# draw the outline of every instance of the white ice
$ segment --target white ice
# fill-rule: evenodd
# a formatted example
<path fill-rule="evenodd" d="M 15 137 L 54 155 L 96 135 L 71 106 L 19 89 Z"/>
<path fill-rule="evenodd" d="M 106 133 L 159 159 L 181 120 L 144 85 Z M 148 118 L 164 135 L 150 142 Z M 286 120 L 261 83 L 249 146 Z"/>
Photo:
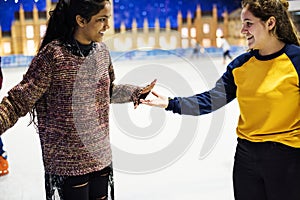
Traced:
<path fill-rule="evenodd" d="M 232 172 L 236 140 L 235 130 L 239 113 L 237 104 L 234 100 L 220 111 L 225 111 L 225 119 L 219 122 L 221 127 L 220 136 L 215 146 L 209 155 L 203 159 L 199 159 L 200 151 L 211 123 L 211 114 L 198 117 L 199 121 L 198 127 L 194 138 L 178 158 L 171 163 L 161 167 L 161 169 L 143 173 L 124 172 L 121 164 L 114 172 L 116 200 L 233 200 Z M 9 175 L 0 177 L 0 200 L 41 200 L 45 199 L 43 166 L 38 134 L 32 125 L 28 126 L 30 119 L 28 114 L 17 122 L 15 126 L 5 132 L 2 136 L 5 147 L 8 153 L 9 169 Z M 153 59 L 132 61 L 115 59 L 114 64 L 117 82 L 129 74 L 128 79 L 135 83 L 134 78 L 130 73 L 141 67 L 146 67 L 150 69 L 144 80 L 144 84 L 158 77 L 158 83 L 155 90 L 166 94 L 183 96 L 193 94 L 184 94 L 185 88 L 177 91 L 173 88 L 168 88 L 165 81 L 161 79 L 159 71 L 151 73 L 151 67 L 156 66 L 169 70 L 174 70 L 192 89 L 194 93 L 208 89 L 206 81 L 211 77 L 200 73 L 207 68 L 214 67 L 220 76 L 225 69 L 221 57 L 213 57 L 209 63 L 198 59 Z M 135 138 L 123 132 L 123 128 L 118 125 L 115 117 L 117 108 L 111 113 L 111 144 L 126 152 L 140 154 L 146 154 L 158 151 L 169 145 L 176 136 L 176 131 L 180 128 L 181 116 L 171 113 L 166 114 L 165 124 L 158 134 L 146 139 Z M 137 126 L 146 126 L 152 123 L 149 116 L 151 108 L 143 105 L 134 110 L 132 104 L 124 104 L 131 121 Z M 2 69 L 4 77 L 3 88 L 0 93 L 2 97 L 6 95 L 8 90 L 20 81 L 27 68 Z M 182 84 L 177 80 L 167 77 L 180 88 Z M 118 162 L 118 155 L 114 155 L 114 163 Z M 141 76 L 142 72 L 136 71 L 137 76 Z M 131 163 L 137 166 L 141 163 Z M 211 79 L 216 79 L 213 74 Z M 182 95 L 177 93 L 182 91 Z"/>

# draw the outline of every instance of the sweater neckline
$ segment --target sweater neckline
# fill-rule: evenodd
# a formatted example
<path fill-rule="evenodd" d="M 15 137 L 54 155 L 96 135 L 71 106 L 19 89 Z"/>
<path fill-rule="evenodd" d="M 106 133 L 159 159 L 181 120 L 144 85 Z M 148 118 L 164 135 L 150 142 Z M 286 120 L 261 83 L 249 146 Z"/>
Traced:
<path fill-rule="evenodd" d="M 267 55 L 261 55 L 259 54 L 259 50 L 255 49 L 257 50 L 253 50 L 254 55 L 256 59 L 261 60 L 270 60 L 275 58 L 281 55 L 285 52 L 286 46 L 285 44 L 284 47 L 278 51 L 274 53 Z"/>
<path fill-rule="evenodd" d="M 73 38 L 68 41 L 65 42 L 64 45 L 72 54 L 77 56 L 82 57 L 82 54 L 84 57 L 88 56 L 91 51 L 96 47 L 96 43 L 95 42 L 91 42 L 91 43 L 87 45 L 81 44 L 78 40 L 76 44 L 76 40 Z"/>

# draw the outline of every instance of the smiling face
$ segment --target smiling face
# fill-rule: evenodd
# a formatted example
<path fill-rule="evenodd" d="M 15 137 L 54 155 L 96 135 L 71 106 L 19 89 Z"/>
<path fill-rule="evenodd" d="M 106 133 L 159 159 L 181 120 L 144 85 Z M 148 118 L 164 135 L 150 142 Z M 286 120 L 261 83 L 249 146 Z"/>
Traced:
<path fill-rule="evenodd" d="M 272 36 L 270 33 L 270 27 L 268 26 L 268 22 L 264 22 L 260 19 L 256 17 L 245 7 L 242 11 L 241 15 L 242 27 L 241 32 L 246 38 L 248 46 L 251 49 L 261 49 L 266 48 L 266 44 Z"/>
<path fill-rule="evenodd" d="M 80 42 L 82 44 L 89 44 L 92 42 L 101 42 L 103 38 L 105 31 L 109 29 L 109 19 L 111 16 L 111 5 L 109 2 L 105 2 L 105 4 L 104 8 L 100 10 L 97 14 L 92 16 L 90 21 L 88 23 L 87 20 L 83 18 L 79 15 L 76 16 L 76 20 L 78 24 L 78 26 L 74 34 L 74 38 Z"/>

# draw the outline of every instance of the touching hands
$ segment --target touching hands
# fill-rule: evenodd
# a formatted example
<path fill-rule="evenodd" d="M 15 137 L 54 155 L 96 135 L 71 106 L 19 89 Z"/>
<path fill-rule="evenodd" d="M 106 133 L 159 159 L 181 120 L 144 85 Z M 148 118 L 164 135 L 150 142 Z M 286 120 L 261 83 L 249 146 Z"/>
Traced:
<path fill-rule="evenodd" d="M 140 101 L 141 103 L 146 105 L 158 107 L 163 108 L 167 108 L 169 103 L 168 97 L 164 96 L 159 94 L 154 91 L 151 91 L 151 93 L 157 98 L 151 99 L 147 99 L 149 100 L 144 99 L 140 99 Z"/>
<path fill-rule="evenodd" d="M 157 81 L 157 79 L 156 79 L 153 81 L 148 85 L 143 88 L 141 88 L 143 89 L 139 92 L 138 97 L 134 102 L 134 109 L 136 109 L 141 102 L 141 100 L 146 98 L 151 91 L 155 85 Z"/>

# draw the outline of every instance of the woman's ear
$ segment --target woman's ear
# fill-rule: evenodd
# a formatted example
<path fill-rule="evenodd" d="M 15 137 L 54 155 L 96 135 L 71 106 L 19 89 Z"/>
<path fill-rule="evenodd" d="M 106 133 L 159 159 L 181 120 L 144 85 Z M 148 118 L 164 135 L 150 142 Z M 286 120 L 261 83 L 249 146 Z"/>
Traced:
<path fill-rule="evenodd" d="M 269 30 L 271 30 L 275 27 L 276 23 L 276 18 L 273 16 L 271 16 L 267 21 L 267 25 Z"/>
<path fill-rule="evenodd" d="M 76 15 L 76 21 L 78 25 L 78 26 L 82 27 L 86 26 L 85 25 L 86 20 L 82 17 L 80 15 Z"/>

